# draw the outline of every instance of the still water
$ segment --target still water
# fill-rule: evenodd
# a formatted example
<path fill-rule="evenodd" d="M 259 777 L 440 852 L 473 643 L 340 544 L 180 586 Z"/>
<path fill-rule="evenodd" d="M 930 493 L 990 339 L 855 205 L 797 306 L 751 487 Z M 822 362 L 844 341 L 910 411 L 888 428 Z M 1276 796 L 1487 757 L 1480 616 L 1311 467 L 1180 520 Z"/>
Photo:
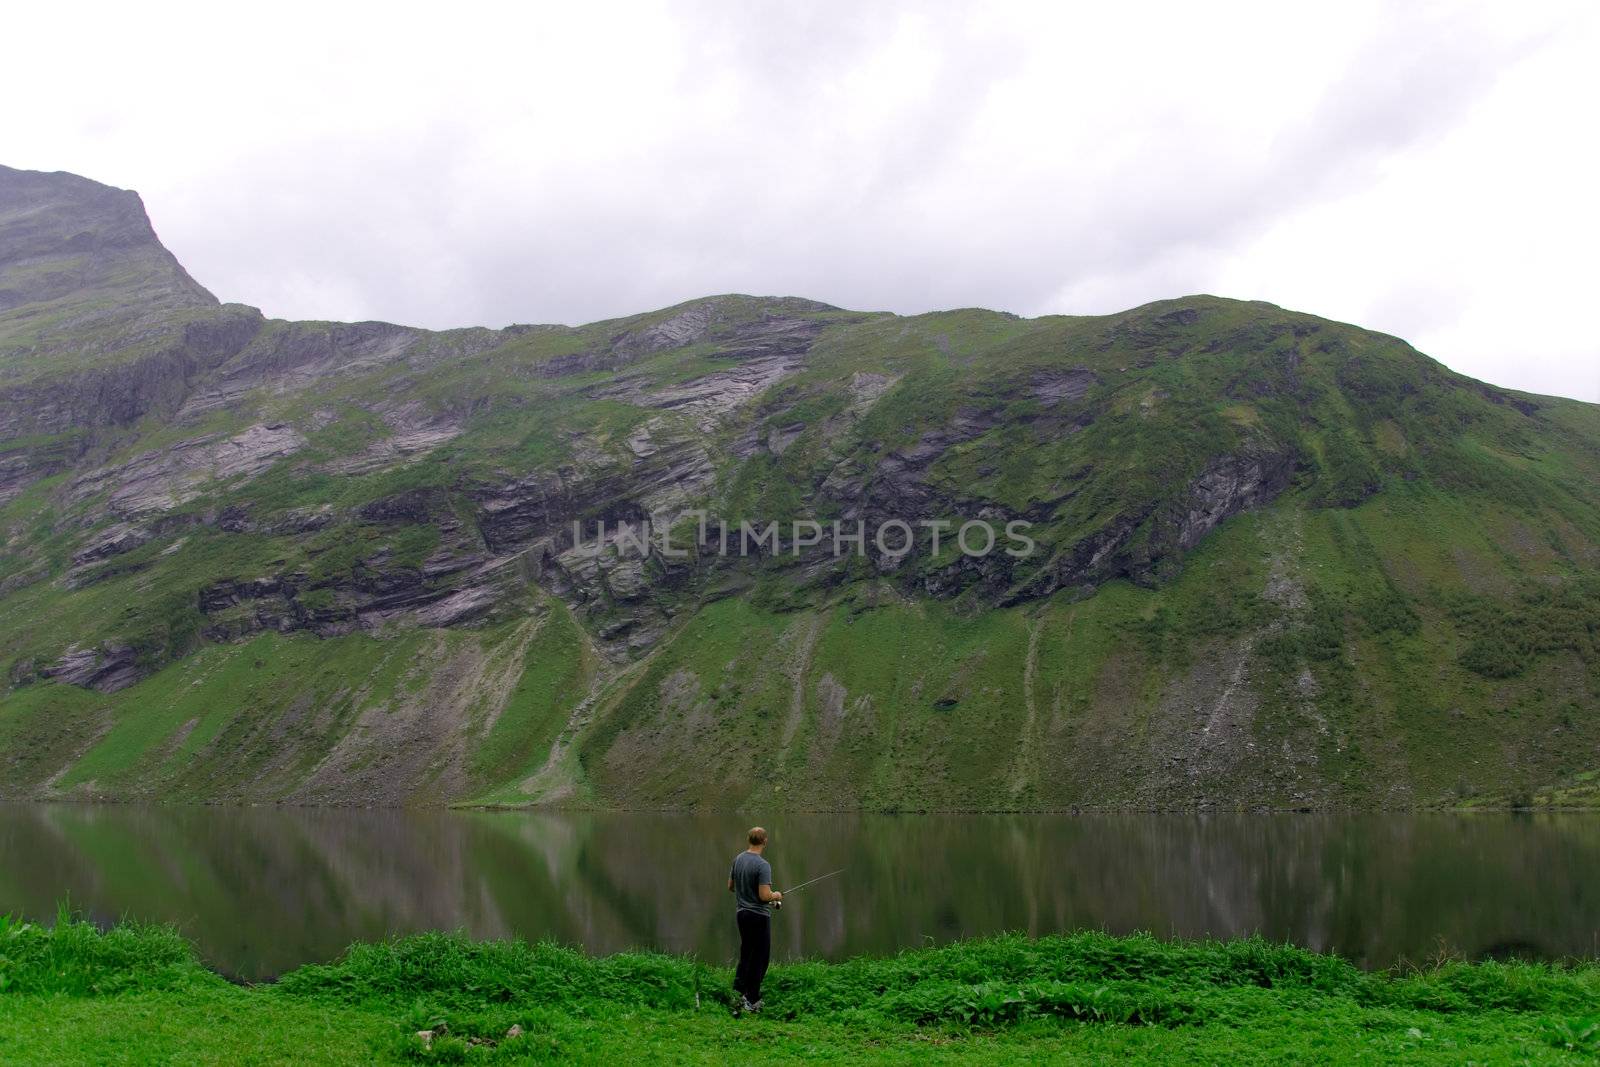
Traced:
<path fill-rule="evenodd" d="M 1443 946 L 1466 956 L 1600 956 L 1600 815 L 1406 816 L 773 816 L 768 853 L 780 888 L 841 867 L 845 873 L 797 893 L 774 922 L 775 954 L 837 958 L 1010 930 L 1039 934 L 1090 928 L 1192 937 L 1255 934 L 1345 955 L 1368 967 L 1431 957 Z M 102 923 L 126 916 L 176 923 L 218 970 L 247 978 L 268 978 L 304 962 L 330 960 L 350 941 L 423 930 L 460 929 L 481 937 L 553 938 L 603 952 L 646 946 L 726 961 L 736 950 L 727 866 L 741 846 L 746 817 L 133 807 L 0 804 L 0 910 L 48 920 L 62 899 Z"/>

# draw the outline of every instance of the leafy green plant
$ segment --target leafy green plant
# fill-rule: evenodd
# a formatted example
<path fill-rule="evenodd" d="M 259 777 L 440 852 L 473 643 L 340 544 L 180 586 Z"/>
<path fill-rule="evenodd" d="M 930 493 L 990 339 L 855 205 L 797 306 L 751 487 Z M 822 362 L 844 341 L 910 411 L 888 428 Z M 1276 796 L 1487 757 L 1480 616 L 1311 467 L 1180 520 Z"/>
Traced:
<path fill-rule="evenodd" d="M 270 985 L 240 988 L 204 971 L 187 945 L 169 929 L 124 924 L 105 931 L 62 914 L 53 926 L 0 919 L 0 973 L 10 978 L 0 995 L 0 1045 L 17 1062 L 95 1062 L 119 1056 L 148 1060 L 262 1058 L 264 1043 L 296 1062 L 500 1063 L 560 1059 L 725 1061 L 734 1044 L 783 1056 L 900 1062 L 933 1049 L 994 1063 L 1116 1054 L 1114 1058 L 1159 1059 L 1203 1049 L 1207 1060 L 1242 1060 L 1293 1047 L 1279 1058 L 1343 1061 L 1393 1057 L 1393 1036 L 1439 1062 L 1524 1056 L 1531 1046 L 1593 1055 L 1600 1040 L 1600 966 L 1463 962 L 1445 959 L 1401 972 L 1362 972 L 1345 960 L 1263 940 L 1175 941 L 1089 932 L 1041 938 L 1002 936 L 837 963 L 783 963 L 770 971 L 763 1016 L 734 1019 L 726 1009 L 730 971 L 687 957 L 637 952 L 598 957 L 558 945 L 474 941 L 458 935 L 432 934 L 353 946 L 335 963 L 302 967 Z"/>
<path fill-rule="evenodd" d="M 1547 1043 L 1556 1048 L 1579 1053 L 1600 1054 L 1600 1014 L 1573 1018 L 1560 1018 L 1547 1020 L 1544 1025 L 1544 1035 Z"/>

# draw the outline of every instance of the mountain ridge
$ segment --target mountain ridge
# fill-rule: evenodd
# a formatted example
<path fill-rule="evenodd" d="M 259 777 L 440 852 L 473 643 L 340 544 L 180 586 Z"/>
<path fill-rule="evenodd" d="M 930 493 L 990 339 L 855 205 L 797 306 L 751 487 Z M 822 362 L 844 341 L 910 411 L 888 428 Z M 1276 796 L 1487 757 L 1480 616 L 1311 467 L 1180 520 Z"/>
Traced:
<path fill-rule="evenodd" d="M 135 195 L 86 193 L 74 178 L 51 204 L 36 174 L 0 169 L 0 338 L 0 664 L 10 685 L 0 696 L 0 795 L 310 802 L 999 808 L 1414 805 L 1531 795 L 1583 798 L 1600 764 L 1596 632 L 1600 627 L 1600 407 L 1497 388 L 1454 373 L 1395 338 L 1265 304 L 1194 295 L 1106 316 L 1024 318 L 972 308 L 901 317 L 788 298 L 723 295 L 600 323 L 434 331 L 386 323 L 287 322 L 211 298 L 160 245 Z M 692 512 L 729 522 L 909 523 L 915 553 L 796 551 L 733 559 L 696 540 Z M 1029 523 L 1042 551 L 1027 559 L 932 550 L 933 523 Z M 695 549 L 686 557 L 621 552 L 617 527 L 654 516 Z M 599 550 L 573 535 L 604 522 L 611 534 Z M 1440 679 L 1432 694 L 1407 691 L 1418 672 Z"/>

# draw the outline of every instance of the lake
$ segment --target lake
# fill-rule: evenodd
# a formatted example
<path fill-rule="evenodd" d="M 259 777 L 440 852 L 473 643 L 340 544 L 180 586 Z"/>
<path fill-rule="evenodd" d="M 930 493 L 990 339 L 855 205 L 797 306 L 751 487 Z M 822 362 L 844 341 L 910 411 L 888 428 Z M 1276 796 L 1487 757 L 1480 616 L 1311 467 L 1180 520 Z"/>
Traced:
<path fill-rule="evenodd" d="M 773 815 L 769 853 L 779 888 L 843 867 L 845 872 L 798 892 L 774 921 L 775 954 L 833 959 L 1010 930 L 1039 934 L 1089 928 L 1190 937 L 1253 934 L 1348 956 L 1366 967 L 1432 958 L 1442 947 L 1471 958 L 1600 956 L 1600 814 L 1535 815 L 1119 815 L 1113 816 Z M 727 865 L 741 847 L 747 816 L 207 808 L 0 804 L 0 910 L 48 920 L 62 899 L 101 923 L 127 916 L 175 923 L 223 973 L 250 979 L 269 978 L 305 962 L 330 960 L 352 941 L 425 930 L 460 929 L 480 937 L 552 938 L 603 953 L 642 945 L 727 962 L 736 951 Z"/>

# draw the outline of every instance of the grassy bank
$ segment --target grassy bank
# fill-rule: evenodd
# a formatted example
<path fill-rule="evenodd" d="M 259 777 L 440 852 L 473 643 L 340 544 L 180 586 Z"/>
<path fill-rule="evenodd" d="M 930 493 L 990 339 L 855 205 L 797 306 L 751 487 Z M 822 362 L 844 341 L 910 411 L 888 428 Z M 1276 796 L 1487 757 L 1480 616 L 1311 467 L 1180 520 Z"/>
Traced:
<path fill-rule="evenodd" d="M 203 968 L 187 942 L 164 927 L 122 926 L 105 933 L 86 923 L 60 920 L 53 928 L 0 919 L 0 1062 L 20 1063 L 534 1062 L 548 1060 L 714 1063 L 752 1056 L 763 1062 L 1008 1062 L 1135 1057 L 1194 1062 L 1299 1060 L 1578 1063 L 1600 1054 L 1600 966 L 1447 962 L 1407 972 L 1366 973 L 1337 958 L 1255 940 L 1183 943 L 1089 933 L 1038 939 L 1001 937 L 836 964 L 796 963 L 772 969 L 763 1016 L 734 1019 L 726 1008 L 728 969 L 684 957 L 638 952 L 596 958 L 565 947 L 428 935 L 353 947 L 338 962 L 299 968 L 272 985 L 238 986 Z"/>

